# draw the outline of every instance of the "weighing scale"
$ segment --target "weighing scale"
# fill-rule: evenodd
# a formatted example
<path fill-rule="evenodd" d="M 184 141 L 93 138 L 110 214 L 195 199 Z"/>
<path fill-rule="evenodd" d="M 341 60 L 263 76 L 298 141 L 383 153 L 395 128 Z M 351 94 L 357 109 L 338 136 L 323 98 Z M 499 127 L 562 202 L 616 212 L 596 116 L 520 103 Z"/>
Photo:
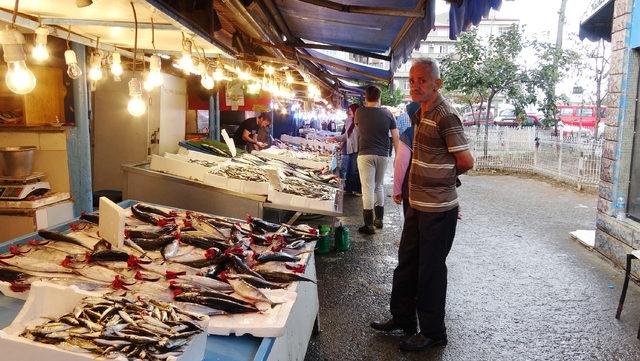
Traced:
<path fill-rule="evenodd" d="M 44 173 L 35 173 L 25 177 L 18 177 L 0 176 L 0 200 L 23 200 L 30 196 L 40 196 L 46 194 L 51 188 L 49 183 L 40 179 L 44 177 Z"/>

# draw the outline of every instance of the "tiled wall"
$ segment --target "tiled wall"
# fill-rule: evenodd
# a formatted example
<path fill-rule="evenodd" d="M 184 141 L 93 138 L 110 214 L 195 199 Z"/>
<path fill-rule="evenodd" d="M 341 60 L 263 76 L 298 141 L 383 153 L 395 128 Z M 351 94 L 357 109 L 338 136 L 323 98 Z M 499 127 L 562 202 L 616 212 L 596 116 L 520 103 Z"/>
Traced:
<path fill-rule="evenodd" d="M 633 250 L 640 248 L 640 224 L 632 220 L 618 221 L 616 217 L 615 203 L 618 196 L 627 195 L 635 124 L 636 98 L 638 79 L 638 66 L 640 62 L 637 53 L 629 48 L 629 41 L 633 4 L 634 0 L 616 0 L 613 15 L 612 34 L 608 97 L 604 136 L 605 140 L 601 172 L 601 179 L 598 196 L 596 234 L 596 242 L 595 249 L 621 268 L 626 267 L 626 255 Z M 633 270 L 640 279 L 640 268 L 636 265 Z"/>

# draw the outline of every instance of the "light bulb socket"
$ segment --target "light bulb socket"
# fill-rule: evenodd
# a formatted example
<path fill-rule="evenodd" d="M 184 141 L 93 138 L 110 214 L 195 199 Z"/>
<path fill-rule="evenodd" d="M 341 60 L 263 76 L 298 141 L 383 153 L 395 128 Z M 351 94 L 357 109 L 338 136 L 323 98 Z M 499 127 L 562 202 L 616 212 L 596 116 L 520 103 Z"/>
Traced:
<path fill-rule="evenodd" d="M 77 59 L 76 54 L 74 50 L 68 49 L 70 50 L 66 50 L 64 54 L 65 59 L 65 63 L 68 65 L 73 64 L 77 64 Z"/>
<path fill-rule="evenodd" d="M 49 28 L 41 26 L 35 30 L 36 36 L 35 42 L 38 44 L 46 45 L 48 40 L 49 30 Z"/>
<path fill-rule="evenodd" d="M 7 62 L 22 61 L 26 60 L 26 56 L 22 45 L 25 43 L 24 36 L 18 31 L 14 29 L 7 29 L 0 32 L 0 44 L 2 44 L 4 60 Z"/>
<path fill-rule="evenodd" d="M 136 96 L 141 96 L 143 92 L 143 85 L 139 79 L 135 77 L 130 80 L 128 84 L 129 90 L 129 94 L 131 97 Z"/>
<path fill-rule="evenodd" d="M 160 57 L 156 55 L 152 55 L 150 58 L 149 63 L 149 69 L 152 71 L 160 71 L 161 69 L 161 59 Z"/>

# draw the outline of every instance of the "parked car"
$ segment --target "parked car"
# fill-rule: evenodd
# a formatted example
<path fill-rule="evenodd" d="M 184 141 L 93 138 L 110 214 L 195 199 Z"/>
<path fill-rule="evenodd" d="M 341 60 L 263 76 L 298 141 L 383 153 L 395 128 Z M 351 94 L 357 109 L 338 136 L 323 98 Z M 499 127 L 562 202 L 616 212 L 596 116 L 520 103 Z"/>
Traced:
<path fill-rule="evenodd" d="M 596 119 L 596 107 L 592 105 L 577 106 L 567 105 L 558 105 L 557 107 L 559 112 L 558 117 L 565 125 L 586 128 L 594 128 Z M 606 107 L 600 107 L 600 120 L 603 121 L 605 115 Z"/>
<path fill-rule="evenodd" d="M 543 125 L 536 115 L 532 114 L 527 114 L 524 119 L 518 118 L 515 116 L 506 117 L 508 116 L 497 117 L 494 122 L 496 126 L 520 127 L 529 127 L 533 126 L 540 127 Z"/>
<path fill-rule="evenodd" d="M 466 126 L 479 125 L 487 123 L 487 112 L 472 112 L 474 113 L 469 112 L 469 113 L 464 114 L 462 121 L 463 125 Z M 489 113 L 489 119 L 488 123 L 493 125 L 494 121 L 493 113 Z"/>

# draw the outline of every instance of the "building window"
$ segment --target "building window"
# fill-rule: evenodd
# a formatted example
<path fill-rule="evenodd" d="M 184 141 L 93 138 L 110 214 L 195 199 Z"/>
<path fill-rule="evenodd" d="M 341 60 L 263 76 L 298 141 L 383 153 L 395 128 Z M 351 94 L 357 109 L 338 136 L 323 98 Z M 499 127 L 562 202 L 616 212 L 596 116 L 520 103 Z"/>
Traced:
<path fill-rule="evenodd" d="M 510 30 L 510 26 L 501 26 L 499 27 L 498 28 L 498 34 L 501 35 L 509 31 Z"/>
<path fill-rule="evenodd" d="M 403 84 L 403 90 L 407 91 L 410 90 L 409 79 L 404 79 Z"/>

